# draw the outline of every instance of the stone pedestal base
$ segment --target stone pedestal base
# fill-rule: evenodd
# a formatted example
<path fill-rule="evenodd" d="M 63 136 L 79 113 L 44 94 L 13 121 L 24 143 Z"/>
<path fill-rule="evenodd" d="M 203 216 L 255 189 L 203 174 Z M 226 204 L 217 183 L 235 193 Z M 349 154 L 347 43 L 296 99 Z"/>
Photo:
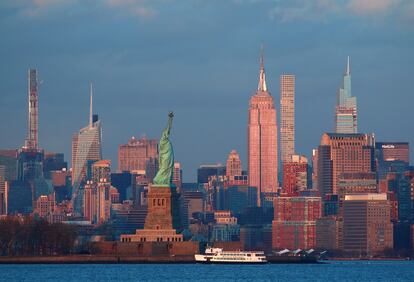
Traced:
<path fill-rule="evenodd" d="M 130 234 L 121 235 L 121 241 L 124 242 L 182 242 L 183 240 L 183 235 L 181 234 L 177 234 L 175 229 L 160 229 L 150 230 L 145 229 L 141 230 L 136 230 L 136 234 L 128 235 Z"/>
<path fill-rule="evenodd" d="M 160 229 L 164 230 L 175 229 L 181 232 L 181 227 L 179 215 L 179 195 L 176 191 L 176 187 L 160 187 L 151 185 L 149 188 L 148 197 L 148 211 L 147 216 L 145 222 L 144 229 Z"/>
<path fill-rule="evenodd" d="M 149 188 L 148 197 L 148 210 L 145 222 L 144 229 L 140 230 L 136 230 L 136 234 L 127 234 L 121 235 L 121 242 L 183 242 L 183 235 L 176 233 L 181 231 L 181 225 L 179 215 L 179 197 L 175 187 L 152 186 L 152 184 Z"/>

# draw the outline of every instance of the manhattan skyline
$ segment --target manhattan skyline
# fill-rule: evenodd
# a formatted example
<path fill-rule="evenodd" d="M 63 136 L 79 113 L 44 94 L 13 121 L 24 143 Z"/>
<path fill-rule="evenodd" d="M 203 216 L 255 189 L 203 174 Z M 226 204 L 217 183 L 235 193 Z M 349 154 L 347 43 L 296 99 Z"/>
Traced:
<path fill-rule="evenodd" d="M 410 51 L 414 47 L 412 19 L 402 17 L 394 26 L 390 23 L 410 4 L 389 5 L 383 10 L 373 9 L 365 14 L 353 13 L 350 7 L 334 12 L 326 9 L 322 15 L 308 7 L 311 14 L 286 18 L 292 8 L 272 1 L 265 2 L 231 1 L 213 6 L 203 2 L 192 4 L 177 3 L 176 8 L 169 12 L 160 2 L 120 1 L 108 1 L 108 3 L 136 3 L 138 16 L 132 15 L 123 5 L 107 7 L 93 2 L 78 4 L 74 1 L 61 1 L 51 6 L 45 1 L 26 1 L 32 9 L 7 1 L 0 4 L 0 32 L 5 42 L 0 48 L 3 63 L 0 67 L 1 82 L 0 87 L 0 130 L 5 133 L 0 141 L 1 148 L 18 148 L 23 146 L 27 130 L 27 68 L 37 68 L 42 82 L 39 87 L 39 147 L 50 151 L 63 152 L 67 161 L 71 157 L 71 135 L 88 123 L 89 98 L 89 83 L 94 82 L 94 108 L 102 121 L 103 135 L 103 158 L 112 160 L 116 168 L 118 146 L 133 136 L 139 137 L 145 133 L 148 138 L 158 139 L 164 114 L 167 110 L 175 110 L 176 120 L 173 137 L 177 160 L 183 165 L 184 181 L 194 181 L 197 166 L 204 163 L 225 162 L 230 151 L 236 148 L 244 165 L 243 169 L 247 169 L 247 138 L 248 102 L 256 87 L 260 42 L 265 44 L 267 85 L 275 101 L 279 119 L 279 76 L 284 73 L 291 73 L 296 75 L 295 111 L 296 115 L 296 152 L 310 157 L 312 148 L 318 147 L 322 132 L 334 132 L 334 118 L 337 89 L 342 80 L 347 55 L 352 58 L 352 92 L 358 99 L 358 131 L 362 133 L 375 132 L 377 141 L 401 141 L 414 142 L 411 106 L 414 101 L 410 79 L 414 57 Z M 196 19 L 201 9 L 218 20 L 210 24 L 208 17 Z M 222 14 L 233 12 L 234 23 Z M 203 143 L 200 147 L 192 146 L 199 140 Z M 180 20 L 176 15 L 185 15 Z"/>

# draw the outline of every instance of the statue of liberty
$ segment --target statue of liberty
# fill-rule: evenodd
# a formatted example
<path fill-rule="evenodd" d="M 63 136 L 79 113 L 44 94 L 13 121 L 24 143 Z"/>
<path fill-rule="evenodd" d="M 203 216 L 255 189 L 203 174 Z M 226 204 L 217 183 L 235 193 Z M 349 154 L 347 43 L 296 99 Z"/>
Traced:
<path fill-rule="evenodd" d="M 162 134 L 161 138 L 159 142 L 159 169 L 156 175 L 153 180 L 154 187 L 155 186 L 170 187 L 172 184 L 174 165 L 174 157 L 173 148 L 171 143 L 169 139 L 170 132 L 172 125 L 173 116 L 174 116 L 173 112 L 169 112 L 168 117 L 169 117 L 167 125 Z"/>

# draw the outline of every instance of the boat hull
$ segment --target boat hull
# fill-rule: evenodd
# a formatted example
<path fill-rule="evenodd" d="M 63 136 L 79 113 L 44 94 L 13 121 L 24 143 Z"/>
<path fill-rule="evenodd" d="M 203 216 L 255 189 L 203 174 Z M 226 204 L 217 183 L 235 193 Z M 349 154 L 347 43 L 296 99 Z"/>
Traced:
<path fill-rule="evenodd" d="M 207 264 L 265 264 L 268 262 L 266 261 L 231 261 L 219 261 L 215 260 L 215 261 L 210 260 L 207 260 L 203 261 L 196 261 L 196 263 Z"/>

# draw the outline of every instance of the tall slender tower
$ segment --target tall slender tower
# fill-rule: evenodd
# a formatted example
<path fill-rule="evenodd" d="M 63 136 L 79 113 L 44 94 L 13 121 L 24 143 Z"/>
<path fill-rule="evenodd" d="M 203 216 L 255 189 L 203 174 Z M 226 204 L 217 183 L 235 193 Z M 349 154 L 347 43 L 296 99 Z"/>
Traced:
<path fill-rule="evenodd" d="M 348 55 L 347 61 L 347 65 L 345 73 L 343 79 L 343 83 L 342 88 L 339 89 L 337 96 L 337 101 L 335 119 L 336 133 L 357 133 L 357 101 L 356 97 L 353 97 L 351 93 L 351 82 L 350 63 L 350 59 Z"/>
<path fill-rule="evenodd" d="M 28 135 L 24 146 L 28 149 L 38 149 L 38 88 L 37 69 L 29 69 L 28 74 Z"/>
<path fill-rule="evenodd" d="M 82 205 L 83 193 L 83 187 L 86 183 L 88 162 L 100 160 L 102 159 L 101 139 L 101 123 L 97 115 L 93 115 L 92 108 L 93 89 L 91 84 L 90 91 L 90 103 L 89 124 L 73 135 L 72 142 L 72 179 L 73 191 L 72 200 L 75 211 L 80 213 L 83 209 Z"/>
<path fill-rule="evenodd" d="M 276 192 L 278 187 L 278 159 L 277 136 L 276 110 L 274 104 L 274 100 L 267 89 L 265 75 L 263 49 L 262 50 L 260 61 L 260 69 L 258 89 L 254 95 L 250 98 L 248 129 L 248 163 L 249 185 L 258 189 L 258 195 L 257 204 L 261 207 L 261 193 L 268 192 Z"/>
<path fill-rule="evenodd" d="M 37 69 L 28 69 L 28 128 L 27 137 L 21 149 L 20 147 L 18 154 L 17 169 L 18 179 L 24 181 L 31 181 L 38 180 L 43 178 L 43 167 L 44 151 L 38 147 L 38 86 Z M 36 197 L 42 191 L 40 186 L 33 185 L 31 190 L 35 192 L 33 200 L 37 199 Z"/>
<path fill-rule="evenodd" d="M 291 158 L 291 156 L 295 154 L 295 75 L 281 75 L 280 80 L 280 133 L 281 159 L 282 163 L 289 162 Z"/>

